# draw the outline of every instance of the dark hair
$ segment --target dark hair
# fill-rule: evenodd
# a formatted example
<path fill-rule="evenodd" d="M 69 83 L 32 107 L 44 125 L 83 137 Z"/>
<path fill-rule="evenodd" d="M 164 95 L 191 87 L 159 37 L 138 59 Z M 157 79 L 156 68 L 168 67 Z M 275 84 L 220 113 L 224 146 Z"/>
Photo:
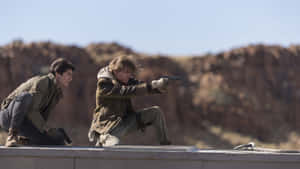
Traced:
<path fill-rule="evenodd" d="M 75 68 L 73 64 L 69 61 L 63 58 L 59 58 L 55 60 L 54 60 L 51 65 L 50 68 L 50 72 L 55 75 L 55 73 L 58 73 L 62 75 L 65 72 L 70 69 L 73 71 L 75 70 Z"/>

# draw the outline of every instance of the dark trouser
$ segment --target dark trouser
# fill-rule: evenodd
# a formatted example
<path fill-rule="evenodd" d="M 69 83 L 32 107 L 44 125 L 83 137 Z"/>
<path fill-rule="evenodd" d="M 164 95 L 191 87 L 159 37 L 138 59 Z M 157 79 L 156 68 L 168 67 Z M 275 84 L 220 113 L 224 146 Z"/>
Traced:
<path fill-rule="evenodd" d="M 34 145 L 64 145 L 64 139 L 62 138 L 55 138 L 51 137 L 45 132 L 41 133 L 32 123 L 26 116 L 29 107 L 32 101 L 32 97 L 31 94 L 27 93 L 22 93 L 13 100 L 11 101 L 9 105 L 6 109 L 0 110 L 0 127 L 4 129 L 4 130 L 8 132 L 9 128 L 13 128 L 12 129 L 17 131 L 19 136 L 23 136 L 29 139 L 29 144 Z"/>

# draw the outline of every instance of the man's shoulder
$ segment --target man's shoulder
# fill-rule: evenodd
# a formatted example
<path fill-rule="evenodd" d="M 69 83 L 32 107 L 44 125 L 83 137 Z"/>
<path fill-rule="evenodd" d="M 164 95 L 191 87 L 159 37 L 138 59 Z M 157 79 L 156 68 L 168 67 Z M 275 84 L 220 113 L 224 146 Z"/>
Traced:
<path fill-rule="evenodd" d="M 52 82 L 51 77 L 50 79 L 48 75 L 37 75 L 39 76 L 35 76 L 29 79 L 25 82 L 26 84 L 32 86 L 34 88 L 48 88 L 49 85 L 51 85 L 51 80 Z"/>
<path fill-rule="evenodd" d="M 44 83 L 45 84 L 50 81 L 50 77 L 49 79 L 48 75 L 39 75 L 37 76 L 36 76 L 30 79 L 29 81 L 41 83 Z"/>

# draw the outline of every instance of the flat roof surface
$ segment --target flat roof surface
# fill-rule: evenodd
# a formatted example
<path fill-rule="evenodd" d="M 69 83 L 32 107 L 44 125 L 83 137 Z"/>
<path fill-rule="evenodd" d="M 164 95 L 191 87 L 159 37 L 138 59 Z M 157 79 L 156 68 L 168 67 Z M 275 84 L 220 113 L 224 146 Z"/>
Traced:
<path fill-rule="evenodd" d="M 174 160 L 178 159 L 185 160 L 221 160 L 264 161 L 269 161 L 300 162 L 300 153 L 285 153 L 263 152 L 250 151 L 230 150 L 204 149 L 199 149 L 193 146 L 141 146 L 123 145 L 121 146 L 107 147 L 103 148 L 91 147 L 24 147 L 15 147 L 9 148 L 1 146 L 0 149 L 0 156 L 17 156 L 40 157 L 57 157 L 72 158 L 76 157 L 85 158 L 124 159 L 159 159 L 161 160 L 166 159 L 170 159 Z"/>

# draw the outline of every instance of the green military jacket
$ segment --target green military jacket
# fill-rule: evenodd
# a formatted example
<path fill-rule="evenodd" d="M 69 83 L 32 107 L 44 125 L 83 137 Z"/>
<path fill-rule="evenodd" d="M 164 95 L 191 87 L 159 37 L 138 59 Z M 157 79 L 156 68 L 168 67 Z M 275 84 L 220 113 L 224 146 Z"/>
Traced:
<path fill-rule="evenodd" d="M 150 85 L 146 83 L 138 81 L 134 79 L 130 79 L 126 85 L 116 80 L 116 78 L 108 71 L 108 67 L 104 67 L 106 68 L 101 69 L 98 75 L 98 78 L 96 94 L 96 107 L 94 111 L 92 124 L 89 133 L 96 132 L 100 134 L 104 134 L 108 133 L 121 123 L 124 118 L 132 113 L 135 113 L 132 106 L 131 99 L 132 97 L 145 95 L 157 93 L 160 93 L 157 89 L 152 89 Z"/>
<path fill-rule="evenodd" d="M 17 88 L 5 99 L 4 100 L 1 105 L 1 109 L 3 109 L 7 108 L 11 101 L 17 96 L 21 93 L 26 92 L 30 93 L 32 96 L 32 102 L 26 115 L 26 116 L 40 132 L 43 132 L 44 127 L 48 118 L 50 111 L 52 110 L 62 97 L 62 91 L 58 86 L 55 77 L 52 73 L 47 74 L 49 75 L 40 76 L 36 76 L 30 79 L 23 83 Z"/>

